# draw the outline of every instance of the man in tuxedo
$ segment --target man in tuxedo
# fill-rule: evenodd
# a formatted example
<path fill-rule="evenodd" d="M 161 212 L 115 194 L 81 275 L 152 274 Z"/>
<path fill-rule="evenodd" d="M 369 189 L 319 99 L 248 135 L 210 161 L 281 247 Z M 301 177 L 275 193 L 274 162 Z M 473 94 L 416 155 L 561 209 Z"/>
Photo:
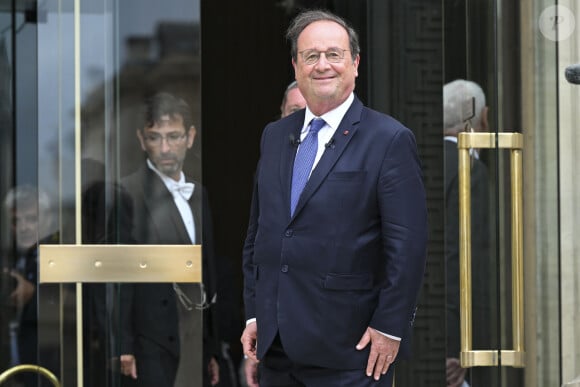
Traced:
<path fill-rule="evenodd" d="M 213 354 L 219 353 L 215 336 L 213 308 L 209 308 L 214 298 L 215 278 L 214 274 L 210 216 L 207 196 L 200 184 L 186 177 L 182 170 L 187 151 L 193 144 L 197 130 L 192 124 L 190 109 L 184 100 L 168 93 L 159 93 L 147 100 L 144 114 L 145 118 L 143 126 L 137 130 L 137 136 L 142 149 L 147 155 L 146 165 L 122 180 L 122 185 L 131 198 L 130 207 L 124 214 L 132 214 L 132 243 L 145 244 L 202 244 L 203 282 L 205 287 L 195 284 L 130 284 L 122 287 L 121 298 L 122 327 L 121 348 L 121 372 L 128 377 L 123 381 L 128 385 L 143 387 L 187 387 L 192 385 L 190 372 L 198 372 L 194 360 L 199 350 L 186 341 L 200 333 L 199 318 L 193 318 L 201 309 L 205 311 L 203 318 L 204 385 L 216 385 L 219 380 L 219 366 Z"/>
<path fill-rule="evenodd" d="M 465 131 L 488 132 L 488 125 L 486 99 L 482 88 L 474 82 L 461 79 L 457 79 L 443 86 L 445 176 L 445 238 L 446 284 L 447 352 L 446 366 L 447 387 L 468 387 L 467 379 L 473 382 L 478 381 L 475 385 L 493 385 L 486 369 L 473 369 L 470 376 L 466 378 L 466 370 L 460 366 L 460 295 L 459 272 L 459 182 L 457 138 L 458 134 Z M 486 322 L 491 321 L 491 303 L 495 301 L 488 292 L 492 279 L 490 275 L 490 242 L 489 219 L 490 206 L 489 199 L 489 180 L 487 166 L 481 161 L 477 150 L 471 150 L 471 218 L 472 252 L 472 272 L 477 274 L 472 277 L 474 334 L 473 338 L 474 348 L 488 348 L 491 336 L 489 327 Z"/>
<path fill-rule="evenodd" d="M 427 209 L 421 169 L 413 133 L 393 118 L 365 107 L 353 93 L 360 59 L 357 34 L 344 20 L 327 11 L 315 10 L 302 12 L 293 21 L 287 32 L 296 80 L 308 107 L 267 125 L 263 132 L 260 158 L 257 169 L 249 225 L 243 254 L 244 296 L 247 323 L 241 338 L 245 354 L 254 361 L 260 361 L 260 387 L 279 386 L 391 386 L 396 357 L 408 355 L 410 334 L 425 268 L 427 235 Z"/>

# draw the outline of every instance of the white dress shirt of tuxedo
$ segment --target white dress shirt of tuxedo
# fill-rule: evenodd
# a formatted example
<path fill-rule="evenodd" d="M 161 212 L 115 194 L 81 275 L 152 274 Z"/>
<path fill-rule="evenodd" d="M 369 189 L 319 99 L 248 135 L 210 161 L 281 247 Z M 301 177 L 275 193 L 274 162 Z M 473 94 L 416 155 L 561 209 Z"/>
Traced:
<path fill-rule="evenodd" d="M 172 186 L 176 184 L 181 184 L 185 183 L 185 177 L 183 172 L 180 173 L 180 180 L 176 181 L 157 170 L 151 161 L 147 158 L 147 165 L 152 170 L 160 177 L 164 184 L 172 195 L 176 206 L 180 214 L 189 236 L 192 244 L 196 244 L 195 231 L 195 222 L 191 208 L 187 200 L 179 193 L 172 189 Z"/>

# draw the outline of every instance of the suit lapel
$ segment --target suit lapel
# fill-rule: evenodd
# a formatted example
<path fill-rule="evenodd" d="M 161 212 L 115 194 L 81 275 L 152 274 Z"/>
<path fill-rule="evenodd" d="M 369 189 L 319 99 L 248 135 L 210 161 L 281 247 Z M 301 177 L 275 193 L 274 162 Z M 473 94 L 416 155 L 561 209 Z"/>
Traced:
<path fill-rule="evenodd" d="M 351 106 L 347 111 L 339 126 L 332 137 L 333 143 L 331 147 L 326 148 L 321 158 L 315 167 L 303 191 L 295 209 L 294 216 L 298 214 L 305 204 L 327 176 L 337 161 L 341 156 L 358 129 L 363 106 L 359 99 L 356 96 Z"/>
<path fill-rule="evenodd" d="M 144 202 L 152 216 L 150 220 L 156 224 L 156 228 L 159 232 L 160 240 L 174 241 L 175 244 L 184 243 L 190 243 L 188 235 L 172 195 L 167 189 L 160 178 L 151 170 L 146 167 L 144 185 L 144 192 L 149 192 L 149 195 L 144 195 Z"/>

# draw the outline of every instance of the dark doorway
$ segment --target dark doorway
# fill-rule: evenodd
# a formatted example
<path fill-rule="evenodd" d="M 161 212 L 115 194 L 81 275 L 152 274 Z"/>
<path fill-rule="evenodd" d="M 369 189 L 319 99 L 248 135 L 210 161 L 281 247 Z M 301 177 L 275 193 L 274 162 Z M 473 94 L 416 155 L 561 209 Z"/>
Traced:
<path fill-rule="evenodd" d="M 209 192 L 214 221 L 216 245 L 225 274 L 229 275 L 225 292 L 227 310 L 231 320 L 222 322 L 226 341 L 232 344 L 234 356 L 242 357 L 239 340 L 244 321 L 241 297 L 241 258 L 247 223 L 254 171 L 259 154 L 259 143 L 262 130 L 267 123 L 279 118 L 279 107 L 285 87 L 294 77 L 287 43 L 284 38 L 285 30 L 293 16 L 302 8 L 326 8 L 346 18 L 361 35 L 361 62 L 355 93 L 368 106 L 393 116 L 411 128 L 416 136 L 423 164 L 429 203 L 431 236 L 428 267 L 416 322 L 413 361 L 402 364 L 397 368 L 396 385 L 445 386 L 443 218 L 442 202 L 443 188 L 443 144 L 441 140 L 442 109 L 441 90 L 443 83 L 443 23 L 441 2 L 428 1 L 354 1 L 343 0 L 311 1 L 277 1 L 261 0 L 254 3 L 202 1 L 202 161 L 203 181 Z"/>

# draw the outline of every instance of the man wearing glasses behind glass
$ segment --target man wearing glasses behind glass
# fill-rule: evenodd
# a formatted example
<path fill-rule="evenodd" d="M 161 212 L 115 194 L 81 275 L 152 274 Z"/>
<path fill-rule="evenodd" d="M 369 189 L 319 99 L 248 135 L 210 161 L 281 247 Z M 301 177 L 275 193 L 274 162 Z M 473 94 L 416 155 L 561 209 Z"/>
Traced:
<path fill-rule="evenodd" d="M 413 133 L 394 119 L 365 107 L 353 93 L 360 58 L 357 34 L 344 20 L 326 11 L 306 11 L 295 18 L 287 33 L 291 46 L 291 55 L 298 86 L 306 101 L 307 108 L 265 126 L 261 142 L 261 154 L 257 169 L 252 206 L 243 259 L 246 326 L 241 338 L 245 355 L 259 363 L 259 387 L 327 387 L 386 387 L 392 385 L 394 361 L 409 351 L 409 336 L 426 261 L 427 213 L 421 169 Z"/>
<path fill-rule="evenodd" d="M 205 192 L 200 184 L 186 178 L 182 170 L 187 151 L 192 147 L 196 134 L 189 107 L 185 101 L 168 93 L 158 93 L 146 101 L 144 116 L 144 124 L 136 133 L 142 149 L 147 155 L 146 165 L 121 181 L 132 200 L 131 207 L 125 214 L 132 213 L 132 243 L 143 244 L 202 244 L 203 269 L 205 289 L 208 298 L 204 301 L 204 288 L 196 284 L 129 284 L 123 286 L 121 295 L 122 327 L 120 367 L 124 377 L 123 385 L 145 387 L 189 387 L 198 372 L 194 359 L 201 349 L 188 339 L 200 334 L 193 330 L 201 328 L 194 317 L 211 305 L 215 287 L 209 206 Z M 203 335 L 204 347 L 203 365 L 204 373 L 204 385 L 216 385 L 219 380 L 219 367 L 213 354 L 217 353 L 217 346 L 213 328 L 215 320 L 210 313 L 204 313 Z"/>

